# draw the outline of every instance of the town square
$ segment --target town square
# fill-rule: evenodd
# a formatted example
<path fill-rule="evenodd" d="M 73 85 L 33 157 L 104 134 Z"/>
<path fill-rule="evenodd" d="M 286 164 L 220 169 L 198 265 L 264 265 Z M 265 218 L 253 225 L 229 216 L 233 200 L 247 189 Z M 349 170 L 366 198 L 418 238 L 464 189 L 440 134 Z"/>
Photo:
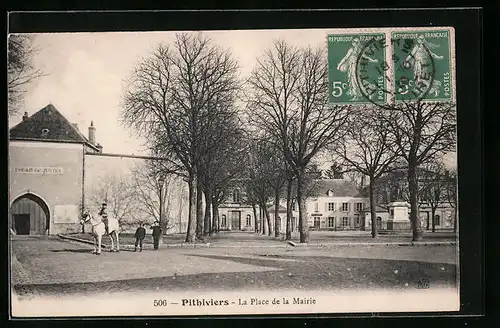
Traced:
<path fill-rule="evenodd" d="M 74 316 L 78 307 L 34 306 L 50 298 L 68 305 L 78 299 L 105 299 L 116 294 L 125 303 L 136 295 L 166 295 L 149 298 L 151 314 L 194 315 L 199 307 L 221 314 L 275 311 L 322 312 L 456 311 L 459 303 L 459 216 L 458 212 L 454 42 L 453 29 L 442 27 L 400 28 L 205 31 L 185 32 L 12 34 L 9 39 L 9 198 L 10 274 L 14 314 L 20 316 Z M 331 308 L 326 301 L 331 293 L 368 295 L 372 293 L 398 294 L 391 301 L 351 303 L 339 301 Z M 123 315 L 121 307 L 95 310 L 103 315 Z M 422 298 L 423 302 L 411 303 L 412 294 Z"/>

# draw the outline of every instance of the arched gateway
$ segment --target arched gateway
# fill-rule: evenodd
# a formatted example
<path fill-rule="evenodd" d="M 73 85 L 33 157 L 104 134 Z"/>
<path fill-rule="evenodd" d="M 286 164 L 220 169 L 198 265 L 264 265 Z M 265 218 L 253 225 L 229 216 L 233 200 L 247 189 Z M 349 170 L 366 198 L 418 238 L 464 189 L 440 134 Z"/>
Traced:
<path fill-rule="evenodd" d="M 46 202 L 36 195 L 31 193 L 26 193 L 15 199 L 11 206 L 11 228 L 15 231 L 17 235 L 43 235 L 48 234 L 50 219 L 50 212 Z"/>

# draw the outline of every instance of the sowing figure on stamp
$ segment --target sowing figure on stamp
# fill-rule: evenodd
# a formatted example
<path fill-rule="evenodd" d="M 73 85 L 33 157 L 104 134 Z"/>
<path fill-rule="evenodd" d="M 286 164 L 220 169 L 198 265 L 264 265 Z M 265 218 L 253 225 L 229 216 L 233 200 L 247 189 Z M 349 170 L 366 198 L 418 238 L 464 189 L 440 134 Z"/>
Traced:
<path fill-rule="evenodd" d="M 101 254 L 102 237 L 105 233 L 110 235 L 111 243 L 111 252 L 119 252 L 119 224 L 117 218 L 109 218 L 106 214 L 107 220 L 107 229 L 109 233 L 107 233 L 106 229 L 106 225 L 103 220 L 103 218 L 100 214 L 102 212 L 102 208 L 99 213 L 95 218 L 87 208 L 83 214 L 81 219 L 80 224 L 89 223 L 92 225 L 92 234 L 94 238 L 94 254 L 99 255 Z M 116 239 L 116 245 L 115 242 L 115 237 Z"/>
<path fill-rule="evenodd" d="M 359 38 L 354 38 L 352 42 L 352 46 L 337 66 L 337 70 L 343 72 L 347 72 L 347 81 L 348 87 L 347 94 L 352 97 L 351 101 L 358 100 L 358 98 L 362 96 L 361 90 L 357 83 L 356 74 L 356 66 L 358 58 L 362 50 L 362 47 Z M 365 54 L 362 54 L 362 58 L 363 58 L 375 64 L 379 60 L 371 58 Z"/>
<path fill-rule="evenodd" d="M 431 63 L 431 57 L 438 60 L 443 59 L 443 56 L 438 55 L 431 50 L 440 47 L 438 45 L 428 42 L 423 35 L 419 35 L 410 53 L 405 60 L 405 67 L 413 67 L 414 83 L 416 86 L 423 85 L 427 88 L 429 79 L 429 73 L 426 69 L 426 67 L 430 67 Z M 429 94 L 433 94 L 437 97 L 439 94 L 439 88 L 441 85 L 441 81 L 434 79 L 433 84 L 429 90 Z"/>

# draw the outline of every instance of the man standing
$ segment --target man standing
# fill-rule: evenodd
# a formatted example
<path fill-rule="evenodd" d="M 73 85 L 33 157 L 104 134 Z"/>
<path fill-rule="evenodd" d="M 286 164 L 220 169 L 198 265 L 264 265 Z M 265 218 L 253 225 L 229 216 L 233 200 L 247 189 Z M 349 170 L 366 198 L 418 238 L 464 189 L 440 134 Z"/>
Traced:
<path fill-rule="evenodd" d="M 144 237 L 145 239 L 146 231 L 143 226 L 143 222 L 142 224 L 141 222 L 138 228 L 135 233 L 135 237 L 136 239 L 135 244 L 135 248 L 134 252 L 138 251 L 137 250 L 137 247 L 139 244 L 140 248 L 140 252 L 142 252 L 142 248 Z"/>
<path fill-rule="evenodd" d="M 158 221 L 155 221 L 151 229 L 153 230 L 152 233 L 153 238 L 154 242 L 154 250 L 158 250 L 159 248 L 159 243 L 162 231 Z"/>
<path fill-rule="evenodd" d="M 105 225 L 105 231 L 109 236 L 108 222 L 107 205 L 106 201 L 105 203 L 104 201 L 102 204 L 101 211 L 100 209 L 99 214 L 103 219 L 103 221 Z"/>

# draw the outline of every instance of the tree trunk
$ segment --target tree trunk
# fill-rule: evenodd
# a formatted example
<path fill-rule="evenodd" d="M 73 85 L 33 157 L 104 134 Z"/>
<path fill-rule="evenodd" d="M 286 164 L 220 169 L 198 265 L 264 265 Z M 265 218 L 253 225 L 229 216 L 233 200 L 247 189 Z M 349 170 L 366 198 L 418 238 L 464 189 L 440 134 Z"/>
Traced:
<path fill-rule="evenodd" d="M 408 173 L 408 177 L 410 200 L 410 206 L 411 210 L 410 214 L 410 218 L 413 234 L 412 241 L 421 241 L 423 236 L 422 237 L 422 233 L 419 215 L 418 200 L 418 185 L 416 167 L 417 166 L 409 165 Z"/>
<path fill-rule="evenodd" d="M 210 187 L 209 189 L 208 187 L 205 193 L 205 205 L 204 226 L 204 236 L 208 236 L 211 232 L 212 228 L 211 221 L 211 205 L 212 200 Z"/>
<path fill-rule="evenodd" d="M 254 216 L 254 223 L 255 227 L 254 228 L 254 232 L 258 233 L 259 231 L 259 227 L 258 225 L 260 220 L 259 219 L 257 215 L 256 205 L 254 201 L 252 201 L 252 205 Z"/>
<path fill-rule="evenodd" d="M 377 221 L 375 205 L 374 198 L 374 192 L 373 188 L 374 184 L 374 179 L 370 176 L 369 191 L 370 212 L 371 218 L 371 226 L 372 224 L 371 232 L 372 238 L 377 238 L 378 236 L 378 232 Z"/>
<path fill-rule="evenodd" d="M 196 206 L 196 237 L 197 239 L 201 239 L 203 234 L 204 223 L 203 210 L 203 201 L 202 186 L 200 181 L 199 180 L 197 185 Z"/>
<path fill-rule="evenodd" d="M 189 207 L 188 224 L 186 236 L 186 242 L 191 243 L 195 243 L 196 233 L 196 200 L 197 196 L 196 195 L 197 177 L 196 173 L 192 173 L 189 179 L 189 183 L 188 187 L 189 191 Z"/>
<path fill-rule="evenodd" d="M 426 230 L 429 230 L 430 224 L 429 216 L 427 215 L 426 226 Z M 428 212 L 426 213 L 428 214 Z"/>
<path fill-rule="evenodd" d="M 219 232 L 220 228 L 220 221 L 219 217 L 217 200 L 214 198 L 212 198 L 212 230 L 211 234 L 215 232 L 215 233 Z"/>
<path fill-rule="evenodd" d="M 279 203 L 279 194 L 280 190 L 276 188 L 275 193 L 275 201 L 274 220 L 274 233 L 275 237 L 279 237 L 280 235 L 280 225 L 279 208 L 280 204 Z"/>
<path fill-rule="evenodd" d="M 267 235 L 270 236 L 271 236 L 272 232 L 272 226 L 270 218 L 269 211 L 268 211 L 266 206 L 264 206 L 264 213 L 266 218 L 267 224 Z"/>
<path fill-rule="evenodd" d="M 264 236 L 266 234 L 266 230 L 265 213 L 264 211 L 265 207 L 265 203 L 264 205 L 262 201 L 260 202 L 261 220 L 261 231 Z"/>
<path fill-rule="evenodd" d="M 286 235 L 285 239 L 287 240 L 291 240 L 292 223 L 291 225 L 293 215 L 292 210 L 292 197 L 293 179 L 288 179 L 287 184 L 287 208 L 286 229 Z"/>
<path fill-rule="evenodd" d="M 432 207 L 431 209 L 432 217 L 432 232 L 435 232 L 435 216 L 436 208 Z"/>
<path fill-rule="evenodd" d="M 363 209 L 360 213 L 360 219 L 361 225 L 360 229 L 361 231 L 365 231 L 367 229 L 365 228 L 366 222 L 366 217 L 365 212 Z"/>
<path fill-rule="evenodd" d="M 300 243 L 309 243 L 309 229 L 307 220 L 307 216 L 305 204 L 305 200 L 303 195 L 305 172 L 304 168 L 301 168 L 297 177 L 297 200 L 299 208 L 299 225 L 300 239 Z"/>

